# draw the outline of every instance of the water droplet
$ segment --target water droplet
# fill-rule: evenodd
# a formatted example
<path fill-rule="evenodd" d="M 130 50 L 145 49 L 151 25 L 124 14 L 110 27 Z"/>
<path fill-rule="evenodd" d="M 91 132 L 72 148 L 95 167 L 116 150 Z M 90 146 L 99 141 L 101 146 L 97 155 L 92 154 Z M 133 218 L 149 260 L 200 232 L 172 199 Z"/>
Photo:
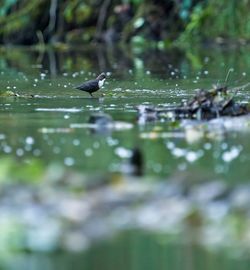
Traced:
<path fill-rule="evenodd" d="M 107 140 L 108 145 L 110 146 L 114 146 L 118 144 L 120 142 L 116 139 L 111 138 L 113 137 L 108 137 Z"/>
<path fill-rule="evenodd" d="M 172 150 L 172 154 L 177 157 L 182 157 L 186 155 L 186 151 L 184 149 L 178 148 L 173 148 Z"/>
<path fill-rule="evenodd" d="M 178 164 L 178 169 L 181 171 L 183 171 L 187 169 L 187 164 L 185 163 L 182 163 Z"/>
<path fill-rule="evenodd" d="M 33 154 L 35 156 L 40 156 L 41 154 L 41 150 L 39 149 L 34 149 Z"/>
<path fill-rule="evenodd" d="M 8 145 L 4 145 L 3 150 L 6 154 L 11 153 L 12 152 L 12 148 Z"/>
<path fill-rule="evenodd" d="M 229 162 L 238 157 L 241 151 L 241 149 L 237 147 L 232 147 L 230 150 L 223 153 L 222 158 L 225 162 Z"/>
<path fill-rule="evenodd" d="M 121 158 L 130 158 L 132 155 L 132 151 L 123 147 L 117 147 L 115 150 L 115 154 L 119 156 Z"/>
<path fill-rule="evenodd" d="M 185 155 L 187 161 L 191 163 L 195 161 L 203 155 L 203 151 L 201 150 L 200 150 L 196 152 L 194 151 L 190 151 L 186 153 L 186 157 Z"/>
<path fill-rule="evenodd" d="M 93 146 L 96 150 L 97 149 L 100 147 L 100 143 L 98 142 L 94 142 Z"/>
<path fill-rule="evenodd" d="M 221 149 L 226 150 L 228 148 L 228 144 L 226 143 L 222 143 L 221 145 Z"/>
<path fill-rule="evenodd" d="M 80 140 L 78 139 L 74 139 L 73 142 L 74 147 L 75 146 L 79 146 L 80 144 Z"/>
<path fill-rule="evenodd" d="M 53 149 L 53 153 L 58 154 L 62 151 L 61 150 L 60 147 L 56 146 L 54 146 Z"/>
<path fill-rule="evenodd" d="M 160 173 L 162 169 L 162 165 L 157 163 L 158 164 L 154 164 L 153 168 L 154 172 L 159 173 Z"/>
<path fill-rule="evenodd" d="M 212 144 L 210 143 L 205 143 L 204 145 L 204 149 L 209 150 L 212 148 Z"/>
<path fill-rule="evenodd" d="M 85 155 L 88 156 L 88 157 L 93 155 L 93 150 L 89 148 L 85 150 Z"/>
<path fill-rule="evenodd" d="M 19 156 L 23 156 L 24 152 L 24 150 L 20 148 L 16 150 L 16 155 Z"/>
<path fill-rule="evenodd" d="M 26 143 L 26 144 L 30 145 L 34 144 L 34 138 L 30 137 L 26 137 L 25 141 Z"/>
<path fill-rule="evenodd" d="M 208 63 L 210 59 L 209 57 L 205 57 L 204 60 L 205 63 Z"/>
<path fill-rule="evenodd" d="M 75 161 L 72 157 L 66 157 L 64 160 L 64 164 L 67 166 L 71 166 L 74 165 Z"/>
<path fill-rule="evenodd" d="M 167 145 L 167 148 L 171 150 L 172 149 L 176 146 L 175 145 L 172 141 L 168 141 L 166 147 Z"/>

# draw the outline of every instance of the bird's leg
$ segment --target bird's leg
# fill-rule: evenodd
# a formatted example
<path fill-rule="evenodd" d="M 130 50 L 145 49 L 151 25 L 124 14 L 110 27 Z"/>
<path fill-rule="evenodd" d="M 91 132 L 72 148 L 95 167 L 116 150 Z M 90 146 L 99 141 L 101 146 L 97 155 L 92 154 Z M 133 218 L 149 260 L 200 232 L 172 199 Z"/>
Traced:
<path fill-rule="evenodd" d="M 92 95 L 93 94 L 89 92 L 89 93 L 93 99 L 94 96 Z"/>

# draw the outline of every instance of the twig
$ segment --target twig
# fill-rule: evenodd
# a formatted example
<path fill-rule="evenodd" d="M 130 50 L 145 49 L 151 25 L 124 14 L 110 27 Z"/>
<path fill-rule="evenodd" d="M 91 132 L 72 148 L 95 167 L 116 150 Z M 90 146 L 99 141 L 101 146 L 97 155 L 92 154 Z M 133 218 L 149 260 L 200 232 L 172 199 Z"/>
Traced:
<path fill-rule="evenodd" d="M 250 82 L 249 82 L 245 84 L 244 85 L 232 88 L 231 91 L 234 91 L 234 97 L 236 95 L 238 91 L 243 89 L 249 86 L 250 86 Z"/>

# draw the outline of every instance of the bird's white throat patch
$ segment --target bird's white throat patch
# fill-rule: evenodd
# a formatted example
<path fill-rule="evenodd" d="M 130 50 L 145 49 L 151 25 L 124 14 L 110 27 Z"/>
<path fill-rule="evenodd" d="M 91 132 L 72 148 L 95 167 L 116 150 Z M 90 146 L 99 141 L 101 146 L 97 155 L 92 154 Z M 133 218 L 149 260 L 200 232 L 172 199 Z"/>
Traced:
<path fill-rule="evenodd" d="M 104 84 L 105 78 L 103 79 L 98 81 L 98 85 L 100 89 Z"/>

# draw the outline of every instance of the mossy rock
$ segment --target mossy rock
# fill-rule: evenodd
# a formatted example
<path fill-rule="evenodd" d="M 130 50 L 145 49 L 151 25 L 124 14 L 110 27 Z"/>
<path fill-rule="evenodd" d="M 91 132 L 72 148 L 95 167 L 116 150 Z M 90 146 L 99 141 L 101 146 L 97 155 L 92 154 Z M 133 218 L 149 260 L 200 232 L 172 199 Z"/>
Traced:
<path fill-rule="evenodd" d="M 31 94 L 27 94 L 21 95 L 10 90 L 5 91 L 1 91 L 0 89 L 0 97 L 12 97 L 27 98 L 32 98 L 36 97 L 35 95 Z"/>
<path fill-rule="evenodd" d="M 6 91 L 0 90 L 0 97 L 6 97 L 17 96 L 17 94 L 12 91 L 8 90 Z"/>

